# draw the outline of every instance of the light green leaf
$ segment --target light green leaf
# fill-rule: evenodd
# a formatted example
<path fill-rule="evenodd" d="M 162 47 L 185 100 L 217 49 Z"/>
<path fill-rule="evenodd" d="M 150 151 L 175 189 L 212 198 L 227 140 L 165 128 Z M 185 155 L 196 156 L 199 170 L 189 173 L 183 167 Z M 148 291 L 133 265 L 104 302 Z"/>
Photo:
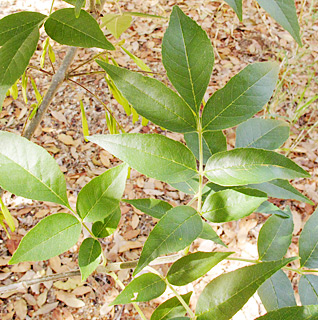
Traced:
<path fill-rule="evenodd" d="M 266 310 L 270 311 L 278 309 L 285 307 L 296 306 L 296 304 L 293 287 L 290 281 L 286 275 L 283 270 L 279 270 L 262 284 L 257 291 L 260 298 Z"/>
<path fill-rule="evenodd" d="M 301 38 L 299 34 L 300 32 L 300 28 L 298 22 L 295 4 L 294 0 L 256 0 L 262 8 L 264 8 L 283 28 L 288 31 L 299 45 L 302 46 Z"/>
<path fill-rule="evenodd" d="M 291 243 L 294 226 L 292 213 L 290 211 L 289 207 L 286 207 L 285 211 L 289 216 L 289 218 L 282 218 L 277 215 L 273 215 L 269 217 L 261 229 L 259 234 L 258 241 L 258 247 L 259 259 L 265 261 L 269 261 L 281 259 L 286 253 Z"/>
<path fill-rule="evenodd" d="M 249 148 L 240 148 L 215 154 L 208 161 L 205 170 L 205 174 L 209 180 L 217 184 L 225 186 L 230 186 L 261 183 L 276 179 L 290 179 L 310 177 L 308 173 L 291 160 L 275 152 L 261 149 Z"/>
<path fill-rule="evenodd" d="M 212 155 L 213 154 L 227 150 L 227 145 L 226 138 L 222 131 L 208 131 L 203 133 L 203 139 L 202 137 L 203 147 L 203 163 L 205 164 Z M 194 154 L 199 161 L 199 140 L 197 131 L 192 133 L 185 133 L 184 137 L 188 147 Z"/>
<path fill-rule="evenodd" d="M 24 236 L 9 263 L 10 264 L 14 264 L 25 261 L 37 261 L 46 260 L 62 253 L 66 251 L 74 245 L 75 245 L 79 238 L 81 231 L 81 225 L 77 219 L 73 215 L 65 213 L 57 213 L 43 219 Z"/>
<path fill-rule="evenodd" d="M 249 148 L 257 148 L 269 150 L 274 150 L 278 148 L 288 139 L 289 135 L 289 127 L 287 123 L 283 121 L 269 119 L 253 118 L 239 125 L 236 130 L 236 143 L 235 147 L 238 148 L 244 147 Z"/>
<path fill-rule="evenodd" d="M 268 182 L 266 182 L 259 184 L 251 184 L 247 185 L 247 187 L 259 190 L 264 192 L 270 197 L 282 199 L 292 199 L 308 203 L 312 205 L 314 204 L 312 201 L 302 194 L 289 183 L 288 181 L 279 179 L 275 179 Z"/>
<path fill-rule="evenodd" d="M 102 221 L 97 221 L 93 223 L 92 228 L 92 233 L 98 238 L 104 238 L 114 233 L 118 226 L 121 216 L 121 211 L 119 207 L 119 206 L 115 208 L 114 208 L 112 212 Z"/>
<path fill-rule="evenodd" d="M 206 131 L 211 130 L 213 131 L 225 129 L 239 124 L 250 118 L 259 111 L 261 110 L 271 97 L 278 78 L 279 64 L 271 62 L 262 62 L 249 65 L 236 75 L 221 89 L 215 92 L 207 102 L 204 108 L 202 116 L 203 128 Z"/>
<path fill-rule="evenodd" d="M 240 21 L 242 21 L 242 0 L 223 0 L 231 6 L 239 18 Z"/>
<path fill-rule="evenodd" d="M 13 37 L 4 44 L 0 49 L 0 111 L 1 111 L 3 102 L 7 92 L 23 74 L 28 64 L 36 49 L 39 38 L 39 31 L 37 26 L 32 29 L 28 29 L 25 31 L 20 33 Z"/>
<path fill-rule="evenodd" d="M 121 45 L 121 49 L 132 59 L 141 70 L 148 72 L 152 72 L 151 70 L 141 59 L 134 55 L 122 46 Z"/>
<path fill-rule="evenodd" d="M 173 208 L 171 204 L 162 200 L 158 199 L 133 199 L 135 200 L 122 199 L 122 201 L 128 203 L 132 205 L 139 210 L 157 219 L 161 219 L 163 215 L 165 215 L 167 211 L 168 211 Z"/>
<path fill-rule="evenodd" d="M 189 179 L 197 173 L 196 168 L 196 163 L 194 155 L 181 143 L 173 140 L 161 135 L 155 134 L 137 134 L 98 135 L 90 136 L 88 140 L 97 144 L 127 163 L 131 167 L 135 169 L 141 173 L 153 178 L 169 183 L 174 183 L 183 181 Z"/>
<path fill-rule="evenodd" d="M 132 302 L 136 302 L 149 301 L 158 297 L 162 295 L 166 288 L 166 283 L 157 275 L 152 273 L 148 273 L 140 276 L 131 281 L 128 285 L 116 298 L 110 305 L 127 304 Z"/>
<path fill-rule="evenodd" d="M 82 281 L 85 281 L 90 274 L 95 271 L 100 262 L 102 253 L 102 249 L 100 243 L 96 240 L 92 238 L 86 238 L 82 243 L 79 250 L 78 261 L 79 266 L 81 273 L 81 277 Z"/>
<path fill-rule="evenodd" d="M 277 261 L 260 263 L 246 267 L 221 275 L 210 282 L 205 288 L 199 298 L 196 309 L 197 320 L 228 320 L 238 312 L 256 291 L 262 283 L 280 269 L 295 259 L 296 258 L 290 258 Z"/>
<path fill-rule="evenodd" d="M 192 207 L 186 206 L 179 206 L 168 211 L 160 220 L 151 232 L 145 243 L 136 268 L 134 272 L 134 275 L 138 273 L 152 261 L 161 255 L 179 251 L 189 245 L 201 234 L 203 226 L 202 225 L 202 220 L 199 214 Z"/>
<path fill-rule="evenodd" d="M 82 100 L 80 100 L 81 115 L 82 125 L 83 135 L 86 142 L 87 142 L 87 139 L 85 137 L 89 135 L 89 131 L 88 126 L 86 115 L 84 107 Z"/>
<path fill-rule="evenodd" d="M 81 12 L 81 8 L 85 6 L 86 2 L 86 0 L 76 0 L 75 5 L 75 14 L 76 18 L 79 18 Z"/>
<path fill-rule="evenodd" d="M 41 201 L 48 201 L 58 203 L 69 207 L 66 192 L 66 185 L 64 177 L 53 157 L 44 149 L 24 138 L 12 133 L 0 131 L 0 186 L 4 189 L 19 196 Z"/>
<path fill-rule="evenodd" d="M 299 240 L 299 255 L 301 259 L 300 262 L 301 267 L 314 268 L 318 268 L 318 207 L 315 211 L 307 221 L 301 233 Z"/>
<path fill-rule="evenodd" d="M 201 277 L 207 273 L 211 269 L 220 262 L 226 258 L 234 252 L 196 252 L 185 256 L 176 261 L 170 268 L 167 275 L 167 280 L 172 284 L 178 286 L 182 286 L 187 284 Z"/>
<path fill-rule="evenodd" d="M 132 17 L 130 15 L 112 14 L 105 14 L 101 20 L 102 22 L 101 27 L 106 27 L 117 40 L 121 35 L 124 32 L 130 27 L 132 21 Z"/>
<path fill-rule="evenodd" d="M 75 17 L 75 8 L 68 8 L 62 9 L 56 11 L 49 16 L 44 25 L 46 33 L 54 40 L 61 44 L 72 46 L 88 48 L 95 47 L 110 50 L 115 50 L 114 46 L 107 40 L 95 19 L 88 13 L 84 10 L 81 10 L 78 18 Z"/>
<path fill-rule="evenodd" d="M 260 213 L 277 215 L 280 217 L 284 219 L 289 219 L 289 213 L 286 212 L 282 210 L 270 202 L 268 201 L 266 201 L 262 203 L 259 208 L 258 208 L 254 211 Z"/>
<path fill-rule="evenodd" d="M 203 229 L 199 237 L 199 238 L 207 240 L 210 240 L 225 247 L 227 247 L 224 243 L 219 237 L 212 227 L 207 222 L 203 222 Z"/>
<path fill-rule="evenodd" d="M 203 205 L 202 210 L 204 218 L 212 222 L 218 223 L 238 220 L 249 215 L 255 211 L 260 205 L 262 203 L 267 200 L 267 196 L 262 192 L 251 189 L 246 188 L 239 191 L 228 189 L 216 192 L 210 193 L 206 199 Z"/>
<path fill-rule="evenodd" d="M 6 16 L 0 20 L 0 46 L 3 46 L 7 42 L 17 35 L 25 33 L 28 29 L 30 33 L 35 27 L 39 27 L 42 22 L 46 16 L 40 13 L 36 12 L 19 12 Z"/>
<path fill-rule="evenodd" d="M 213 48 L 209 39 L 205 31 L 194 21 L 190 17 L 186 16 L 178 6 L 174 6 L 170 19 L 168 28 L 164 36 L 162 46 L 162 61 L 167 72 L 168 78 L 180 94 L 193 110 L 198 114 L 203 97 L 210 80 L 211 75 L 214 62 L 214 57 Z"/>
<path fill-rule="evenodd" d="M 181 317 L 185 315 L 186 314 L 186 310 L 177 298 L 178 297 L 174 297 L 164 302 L 164 303 L 158 306 L 152 314 L 150 320 L 168 320 L 172 319 L 176 317 Z M 181 296 L 186 303 L 189 304 L 189 301 L 192 294 L 192 292 L 190 292 L 186 294 Z"/>
<path fill-rule="evenodd" d="M 318 276 L 311 274 L 302 274 L 302 275 L 299 282 L 298 289 L 300 298 L 302 305 L 318 305 Z"/>
<path fill-rule="evenodd" d="M 195 176 L 191 178 L 186 180 L 187 181 L 183 181 L 176 183 L 170 183 L 170 185 L 174 188 L 183 192 L 187 194 L 194 195 L 198 192 L 199 188 L 199 180 L 198 175 L 195 175 Z"/>
<path fill-rule="evenodd" d="M 134 72 L 108 64 L 98 59 L 97 62 L 109 75 L 123 95 L 138 113 L 158 125 L 175 132 L 190 132 L 196 130 L 196 120 L 192 111 L 186 103 L 173 91 L 157 80 L 152 78 L 146 77 L 138 73 Z"/>
<path fill-rule="evenodd" d="M 114 211 L 119 205 L 119 203 L 124 191 L 128 172 L 128 167 L 125 163 L 108 170 L 99 176 L 93 179 L 87 184 L 83 188 L 80 192 L 77 199 L 77 211 L 80 217 L 86 222 L 90 222 L 101 221 Z"/>
<path fill-rule="evenodd" d="M 257 320 L 297 320 L 318 320 L 318 306 L 314 305 L 309 305 L 311 306 L 302 306 L 288 307 L 272 311 L 256 319 Z"/>
<path fill-rule="evenodd" d="M 8 209 L 5 205 L 0 196 L 0 212 L 8 225 L 11 231 L 14 232 L 15 230 L 15 225 L 14 220 L 11 214 Z M 3 220 L 2 218 L 1 220 Z"/>

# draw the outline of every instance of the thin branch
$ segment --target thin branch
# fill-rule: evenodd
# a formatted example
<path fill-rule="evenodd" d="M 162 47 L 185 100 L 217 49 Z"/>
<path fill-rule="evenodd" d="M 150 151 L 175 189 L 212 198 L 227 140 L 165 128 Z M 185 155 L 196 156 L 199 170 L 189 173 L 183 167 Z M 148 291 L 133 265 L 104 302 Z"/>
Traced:
<path fill-rule="evenodd" d="M 41 121 L 53 99 L 57 91 L 64 81 L 67 73 L 67 71 L 73 60 L 75 56 L 77 51 L 77 47 L 70 47 L 60 67 L 53 77 L 50 86 L 39 107 L 36 114 L 32 120 L 28 125 L 26 129 L 23 134 L 24 138 L 30 139 L 34 133 Z"/>

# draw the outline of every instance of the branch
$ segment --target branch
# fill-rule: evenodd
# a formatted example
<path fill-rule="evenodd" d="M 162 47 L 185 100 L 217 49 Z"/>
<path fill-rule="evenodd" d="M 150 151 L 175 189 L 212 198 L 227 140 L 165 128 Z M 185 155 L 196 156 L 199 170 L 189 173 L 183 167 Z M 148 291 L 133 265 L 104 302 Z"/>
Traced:
<path fill-rule="evenodd" d="M 64 81 L 66 77 L 67 71 L 73 60 L 77 51 L 77 47 L 70 47 L 60 67 L 53 77 L 50 86 L 39 107 L 36 114 L 32 120 L 28 125 L 23 135 L 25 138 L 30 139 L 34 133 L 41 121 L 53 99 L 57 91 Z"/>

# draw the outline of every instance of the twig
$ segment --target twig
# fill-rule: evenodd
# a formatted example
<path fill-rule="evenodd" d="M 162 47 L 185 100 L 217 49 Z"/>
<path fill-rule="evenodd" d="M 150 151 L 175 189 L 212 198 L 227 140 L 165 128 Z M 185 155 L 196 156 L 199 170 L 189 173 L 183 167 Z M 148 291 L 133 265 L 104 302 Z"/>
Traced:
<path fill-rule="evenodd" d="M 77 47 L 70 47 L 59 69 L 54 75 L 50 86 L 40 105 L 36 114 L 32 120 L 28 125 L 26 129 L 23 134 L 24 138 L 30 139 L 34 133 L 41 121 L 46 112 L 56 93 L 59 88 L 62 84 L 65 79 L 67 71 L 73 60 L 77 51 Z"/>

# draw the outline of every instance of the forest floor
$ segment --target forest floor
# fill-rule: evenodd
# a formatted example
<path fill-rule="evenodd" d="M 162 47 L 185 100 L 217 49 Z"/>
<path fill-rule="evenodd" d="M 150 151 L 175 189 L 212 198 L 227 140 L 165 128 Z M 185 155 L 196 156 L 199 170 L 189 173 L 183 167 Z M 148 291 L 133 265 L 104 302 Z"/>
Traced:
<path fill-rule="evenodd" d="M 202 0 L 135 0 L 117 2 L 122 11 L 135 11 L 169 17 L 174 4 L 178 4 L 182 10 L 201 25 L 211 39 L 215 52 L 215 66 L 206 97 L 225 85 L 230 78 L 252 62 L 271 60 L 279 61 L 281 66 L 279 84 L 272 99 L 260 115 L 285 120 L 290 124 L 291 135 L 279 152 L 288 156 L 311 174 L 311 178 L 294 180 L 293 185 L 317 205 L 318 199 L 318 2 L 314 0 L 296 1 L 304 47 L 299 47 L 287 32 L 282 28 L 251 0 L 244 1 L 244 20 L 240 22 L 230 7 L 222 1 Z M 92 143 L 85 142 L 83 138 L 79 100 L 83 99 L 88 121 L 90 133 L 108 133 L 103 106 L 91 95 L 75 84 L 65 83 L 55 97 L 46 116 L 32 139 L 53 155 L 66 177 L 70 202 L 74 207 L 78 192 L 91 179 L 117 164 L 118 160 Z M 83 284 L 78 277 L 36 284 L 12 293 L 5 293 L 0 296 L 0 316 L 1 320 L 18 319 L 114 319 L 140 319 L 132 305 L 108 307 L 120 290 L 106 275 L 94 274 Z M 17 229 L 9 240 L 5 232 L 1 229 L 0 252 L 0 285 L 8 285 L 18 280 L 64 272 L 77 269 L 78 246 L 74 246 L 70 251 L 44 262 L 25 262 L 12 266 L 6 265 L 24 234 L 42 218 L 50 214 L 65 211 L 63 207 L 49 203 L 30 201 L 5 192 L 4 199 L 16 221 Z M 145 239 L 157 221 L 124 203 L 121 207 L 122 215 L 118 231 L 113 235 L 101 241 L 107 260 L 114 262 L 137 260 Z M 161 62 L 161 42 L 167 26 L 167 20 L 134 17 L 132 25 L 119 39 L 125 39 L 124 46 L 147 64 L 161 81 L 169 84 Z M 257 259 L 257 239 L 259 231 L 266 219 L 263 215 L 255 213 L 237 222 L 212 225 L 231 251 L 244 258 Z M 163 183 L 146 177 L 133 170 L 125 191 L 125 198 L 153 197 L 165 200 L 174 205 L 187 204 L 188 196 Z M 158 129 L 152 124 L 143 127 L 140 121 L 132 125 L 131 116 L 127 117 L 122 107 L 113 99 L 101 74 L 79 76 L 74 79 L 93 92 L 113 110 L 126 132 L 154 132 Z M 0 129 L 21 134 L 25 125 L 30 105 L 36 100 L 33 91 L 29 88 L 29 103 L 25 106 L 21 93 L 16 101 L 9 97 L 5 101 L 4 109 L 0 114 Z M 297 243 L 300 231 L 316 207 L 299 201 L 271 199 L 273 203 L 282 208 L 289 205 L 293 214 L 295 227 L 288 255 L 298 255 Z M 30 10 L 48 14 L 52 0 L 0 0 L 0 18 L 15 12 Z M 236 261 L 224 261 L 214 268 L 203 278 L 191 284 L 181 288 L 181 293 L 195 291 L 191 299 L 191 307 L 195 306 L 199 294 L 208 282 L 219 274 L 233 270 L 246 264 Z M 256 293 L 239 313 L 234 316 L 234 320 L 251 320 L 266 312 Z M 35 81 L 41 94 L 49 87 L 51 76 L 29 69 L 28 73 Z M 133 61 L 119 49 L 111 53 L 119 65 L 131 69 L 137 69 Z M 212 251 L 225 249 L 207 240 L 196 240 L 190 250 Z M 173 295 L 167 291 L 165 295 L 147 304 L 142 302 L 141 307 L 148 319 L 159 303 Z M 80 49 L 72 66 L 78 65 L 96 54 L 96 49 Z M 54 43 L 57 60 L 55 64 L 57 69 L 68 48 Z M 77 71 L 84 73 L 99 70 L 98 64 L 91 62 Z M 117 274 L 125 284 L 131 280 L 131 270 L 122 270 Z M 229 149 L 234 147 L 235 130 L 226 130 Z M 42 49 L 39 45 L 30 65 L 39 66 Z M 118 7 L 110 1 L 105 7 L 105 12 L 118 13 Z M 290 272 L 288 275 L 297 291 L 298 274 Z M 64 1 L 56 0 L 54 8 L 69 7 Z M 166 132 L 167 136 L 182 141 L 181 134 Z M 45 31 L 41 29 L 41 43 L 46 39 Z M 44 69 L 52 72 L 50 64 L 46 62 Z M 166 273 L 168 266 L 160 266 L 160 270 Z M 115 43 L 116 39 L 109 35 L 109 40 Z"/>

